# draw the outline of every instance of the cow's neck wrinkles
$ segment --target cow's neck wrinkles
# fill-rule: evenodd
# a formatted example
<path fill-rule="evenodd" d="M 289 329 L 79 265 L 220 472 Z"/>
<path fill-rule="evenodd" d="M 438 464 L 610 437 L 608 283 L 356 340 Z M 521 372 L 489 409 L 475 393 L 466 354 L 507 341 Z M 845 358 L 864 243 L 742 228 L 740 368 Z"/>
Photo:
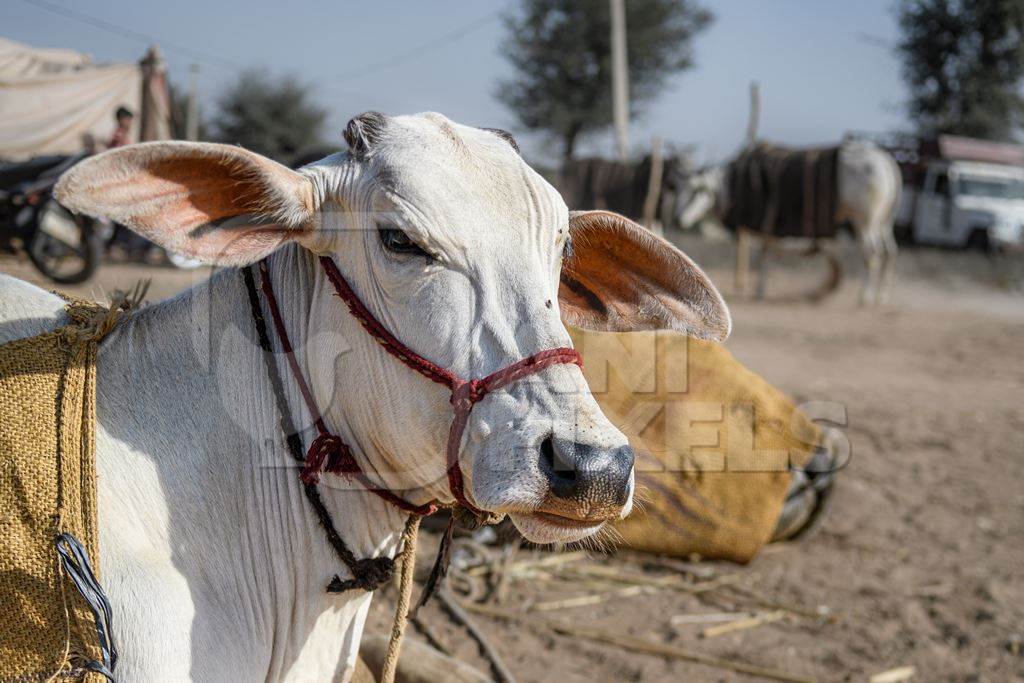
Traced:
<path fill-rule="evenodd" d="M 196 656 L 221 649 L 248 651 L 257 676 L 276 680 L 295 670 L 306 676 L 319 669 L 328 681 L 355 652 L 368 604 L 367 594 L 356 591 L 332 597 L 324 591 L 335 572 L 348 579 L 302 493 L 297 469 L 285 446 L 277 407 L 251 317 L 249 303 L 240 272 L 224 271 L 178 297 L 146 308 L 118 329 L 102 348 L 98 386 L 99 440 L 110 439 L 122 463 L 100 462 L 100 514 L 133 521 L 149 538 L 135 539 L 130 521 L 101 538 L 102 553 L 119 552 L 110 546 L 135 541 L 156 544 L 155 552 L 166 551 L 188 585 L 197 616 L 191 625 L 193 661 L 217 662 L 217 656 Z M 358 557 L 393 552 L 405 515 L 363 490 L 340 490 L 337 480 L 328 474 L 320 488 L 338 531 Z M 300 364 L 308 368 L 306 349 L 318 341 L 310 332 L 318 328 L 309 317 L 314 297 L 327 292 L 310 254 L 291 247 L 271 256 L 270 266 L 277 293 Z M 282 358 L 277 362 L 294 422 L 302 427 L 312 423 Z M 162 443 L 160 430 L 147 430 L 144 424 L 159 419 L 178 420 L 180 439 Z M 341 409 L 327 411 L 330 428 L 349 440 L 353 435 Z M 131 381 L 139 391 L 123 392 L 131 401 L 118 406 L 115 391 L 104 391 L 108 383 Z M 368 443 L 353 443 L 370 463 L 380 457 Z M 345 385 L 336 391 L 334 405 L 366 397 L 347 396 Z M 303 439 L 308 446 L 314 432 L 306 428 Z M 117 602 L 117 576 L 109 589 Z M 236 670 L 228 672 L 240 680 L 251 678 Z M 143 472 L 126 480 L 124 472 Z"/>

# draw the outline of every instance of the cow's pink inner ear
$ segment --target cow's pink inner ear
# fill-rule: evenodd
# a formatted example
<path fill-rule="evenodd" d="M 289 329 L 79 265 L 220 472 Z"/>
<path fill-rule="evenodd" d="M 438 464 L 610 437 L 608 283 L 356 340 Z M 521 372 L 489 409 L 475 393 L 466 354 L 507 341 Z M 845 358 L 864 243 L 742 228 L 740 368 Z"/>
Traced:
<path fill-rule="evenodd" d="M 271 160 L 238 147 L 208 143 L 163 142 L 133 145 L 112 150 L 77 164 L 63 176 L 56 189 L 58 200 L 74 211 L 117 221 L 169 250 L 214 263 L 237 265 L 256 261 L 301 232 L 315 212 L 312 188 L 308 178 Z"/>
<path fill-rule="evenodd" d="M 606 211 L 573 213 L 570 222 L 573 245 L 572 253 L 564 260 L 559 294 L 561 310 L 566 322 L 582 328 L 613 331 L 627 331 L 651 329 L 671 329 L 704 339 L 724 340 L 729 334 L 731 323 L 727 307 L 715 287 L 696 264 L 675 247 L 625 217 Z"/>

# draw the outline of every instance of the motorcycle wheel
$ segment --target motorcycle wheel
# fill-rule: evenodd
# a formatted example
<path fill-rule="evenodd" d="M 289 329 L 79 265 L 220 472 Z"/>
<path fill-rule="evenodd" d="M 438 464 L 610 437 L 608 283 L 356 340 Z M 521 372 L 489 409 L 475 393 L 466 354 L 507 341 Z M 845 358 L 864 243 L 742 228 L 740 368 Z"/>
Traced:
<path fill-rule="evenodd" d="M 191 258 L 172 251 L 166 252 L 168 259 L 172 265 L 179 269 L 186 270 L 192 270 L 204 265 L 204 262 L 197 259 Z"/>
<path fill-rule="evenodd" d="M 102 236 L 93 229 L 93 221 L 85 216 L 73 216 L 53 200 L 40 210 L 40 216 L 47 210 L 59 211 L 69 220 L 73 221 L 78 233 L 77 244 L 69 244 L 67 240 L 59 239 L 42 228 L 38 220 L 34 231 L 27 245 L 27 253 L 34 266 L 44 275 L 58 284 L 78 284 L 87 280 L 96 272 L 102 257 Z"/>

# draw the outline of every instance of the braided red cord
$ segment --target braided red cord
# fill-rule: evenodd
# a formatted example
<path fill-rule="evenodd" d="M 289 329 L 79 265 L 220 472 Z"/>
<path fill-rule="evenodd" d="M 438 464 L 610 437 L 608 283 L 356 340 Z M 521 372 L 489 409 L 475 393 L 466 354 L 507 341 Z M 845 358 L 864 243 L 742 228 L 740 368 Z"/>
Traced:
<path fill-rule="evenodd" d="M 466 500 L 464 489 L 464 482 L 459 460 L 462 436 L 473 406 L 489 393 L 500 389 L 521 378 L 541 371 L 555 364 L 572 363 L 582 367 L 582 358 L 576 350 L 564 347 L 542 351 L 495 372 L 482 379 L 468 381 L 457 378 L 452 391 L 451 401 L 455 415 L 450 429 L 446 456 L 449 487 L 457 501 L 477 516 L 482 512 Z"/>
<path fill-rule="evenodd" d="M 307 450 L 306 463 L 300 475 L 303 483 L 319 483 L 320 473 L 325 469 L 330 472 L 353 477 L 366 489 L 399 508 L 414 514 L 429 515 L 437 511 L 437 504 L 416 505 L 405 500 L 388 490 L 381 488 L 371 481 L 362 470 L 347 444 L 328 430 L 317 407 L 311 391 L 298 364 L 275 296 L 266 261 L 260 261 L 261 289 L 266 297 L 274 325 L 287 361 L 319 434 Z"/>
<path fill-rule="evenodd" d="M 433 363 L 411 350 L 391 334 L 373 315 L 364 305 L 346 281 L 331 258 L 321 255 L 320 260 L 327 276 L 339 297 L 345 302 L 351 313 L 362 325 L 367 332 L 377 340 L 386 351 L 417 372 L 437 383 L 446 385 L 452 390 L 460 379 L 451 372 Z"/>
<path fill-rule="evenodd" d="M 312 393 L 300 369 L 284 323 L 272 285 L 266 260 L 259 262 L 259 269 L 261 280 L 261 288 L 267 300 L 274 325 L 287 361 L 298 386 L 302 397 L 314 420 L 319 433 L 326 434 L 327 430 L 315 403 Z"/>
<path fill-rule="evenodd" d="M 409 367 L 433 382 L 445 385 L 450 389 L 454 416 L 449 433 L 446 456 L 449 487 L 458 503 L 474 514 L 481 515 L 482 511 L 467 500 L 464 488 L 464 480 L 459 460 L 462 438 L 472 407 L 489 393 L 503 388 L 513 382 L 557 364 L 575 364 L 582 367 L 582 358 L 575 349 L 564 347 L 544 350 L 479 379 L 466 380 L 426 359 L 410 349 L 390 333 L 363 304 L 344 278 L 331 257 L 321 256 L 320 261 L 330 282 L 351 313 L 363 327 L 390 354 Z M 362 471 L 348 446 L 339 438 L 328 431 L 316 406 L 315 401 L 295 358 L 273 290 L 266 262 L 260 262 L 261 282 L 281 344 L 304 401 L 314 419 L 319 435 L 310 446 L 301 476 L 304 482 L 317 483 L 321 470 L 352 477 L 369 490 L 401 509 L 420 515 L 432 514 L 439 507 L 433 503 L 418 506 L 408 502 L 388 490 L 377 487 Z"/>

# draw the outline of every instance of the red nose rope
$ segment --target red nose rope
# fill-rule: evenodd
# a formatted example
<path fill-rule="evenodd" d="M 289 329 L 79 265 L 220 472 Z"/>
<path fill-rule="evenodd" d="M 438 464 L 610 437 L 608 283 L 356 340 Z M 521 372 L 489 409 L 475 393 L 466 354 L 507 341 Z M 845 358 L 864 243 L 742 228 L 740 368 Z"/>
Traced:
<path fill-rule="evenodd" d="M 467 500 L 459 459 L 461 442 L 472 408 L 488 394 L 501 389 L 518 380 L 557 364 L 575 364 L 582 367 L 582 358 L 576 350 L 566 347 L 544 350 L 479 379 L 464 379 L 417 354 L 391 334 L 364 305 L 346 281 L 331 258 L 323 255 L 320 260 L 328 279 L 351 313 L 371 336 L 390 354 L 410 368 L 433 382 L 444 385 L 450 390 L 454 416 L 449 433 L 446 454 L 448 483 L 452 494 L 460 506 L 480 518 L 484 513 Z M 308 484 L 318 483 L 321 471 L 352 477 L 365 488 L 395 506 L 416 515 L 430 515 L 438 509 L 438 503 L 416 505 L 373 483 L 362 470 L 347 444 L 327 429 L 296 359 L 274 294 L 266 260 L 259 264 L 262 290 L 266 298 L 281 345 L 304 401 L 313 417 L 319 434 L 308 449 L 301 479 Z"/>

